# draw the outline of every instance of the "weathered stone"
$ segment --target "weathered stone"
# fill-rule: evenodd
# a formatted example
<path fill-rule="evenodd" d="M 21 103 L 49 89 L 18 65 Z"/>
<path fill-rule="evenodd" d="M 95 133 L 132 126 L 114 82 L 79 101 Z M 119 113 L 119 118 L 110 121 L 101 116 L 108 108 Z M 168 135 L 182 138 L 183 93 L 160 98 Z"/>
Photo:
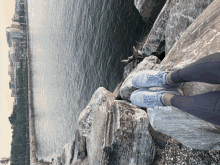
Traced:
<path fill-rule="evenodd" d="M 160 12 L 166 1 L 167 0 L 134 0 L 134 4 L 135 6 L 138 10 L 142 16 L 143 18 L 143 20 L 147 21 L 145 22 L 149 21 L 150 18 L 151 21 L 155 21 L 157 17 Z"/>
<path fill-rule="evenodd" d="M 124 68 L 123 78 L 126 79 L 131 72 L 132 72 L 134 68 L 133 67 L 133 63 L 131 62 L 127 64 Z"/>
<path fill-rule="evenodd" d="M 115 96 L 116 101 L 117 100 L 121 100 L 122 99 L 120 95 L 120 89 L 122 84 L 124 80 L 123 78 L 122 81 L 118 84 L 113 93 Z"/>
<path fill-rule="evenodd" d="M 56 161 L 56 165 L 62 165 L 61 160 L 61 155 L 59 154 L 55 155 L 57 156 L 56 159 L 55 163 Z"/>
<path fill-rule="evenodd" d="M 182 1 L 178 0 L 167 0 L 167 1 L 164 6 L 157 18 L 146 40 L 142 49 L 142 52 L 146 54 L 148 56 L 152 54 L 158 57 L 163 53 L 161 52 L 165 52 L 165 55 L 167 55 L 174 44 L 178 41 L 180 37 L 184 32 L 190 25 L 207 7 L 207 6 L 213 2 L 213 0 L 186 0 Z"/>
<path fill-rule="evenodd" d="M 81 159 L 87 156 L 86 142 L 86 138 L 87 137 L 83 136 L 82 135 L 77 129 L 77 136 L 78 134 L 77 138 L 78 138 L 77 144 L 78 150 L 77 159 Z"/>
<path fill-rule="evenodd" d="M 157 146 L 157 144 L 155 145 L 156 147 L 155 158 L 152 164 L 150 165 L 163 165 L 161 164 L 178 165 L 182 164 L 185 165 L 207 165 L 209 164 L 216 165 L 220 164 L 220 151 L 202 150 L 188 148 L 176 140 L 170 137 L 165 135 L 166 143 L 165 148 L 163 149 Z"/>
<path fill-rule="evenodd" d="M 178 41 L 170 51 L 160 65 L 161 70 L 175 70 L 186 66 L 203 57 L 220 51 L 220 46 L 219 48 L 220 40 L 220 9 L 220 1 L 214 1 L 191 25 L 182 35 Z M 203 150 L 220 150 L 220 126 L 217 126 L 202 120 L 196 117 L 171 106 L 155 108 L 154 109 L 148 108 L 148 113 L 150 122 L 152 126 L 156 131 L 161 132 L 176 139 L 184 145 L 190 148 L 198 149 Z M 212 91 L 220 91 L 220 84 L 210 84 L 198 82 L 186 82 L 181 88 L 184 94 L 190 96 L 204 93 Z"/>
<path fill-rule="evenodd" d="M 88 157 L 89 165 L 118 164 L 142 164 L 144 165 L 149 164 L 153 161 L 155 149 L 154 144 L 150 135 L 148 131 L 148 125 L 149 123 L 147 113 L 136 106 L 126 101 L 122 100 L 115 100 L 112 105 L 106 102 L 101 105 L 94 111 L 93 116 L 93 121 L 90 136 L 89 134 L 88 151 Z"/>
<path fill-rule="evenodd" d="M 153 69 L 153 68 L 156 64 L 160 63 L 160 60 L 155 56 L 150 56 L 148 57 L 147 57 L 140 63 L 138 65 L 127 77 L 124 81 L 120 89 L 120 93 L 121 97 L 125 100 L 130 100 L 130 96 L 133 91 L 137 89 L 137 88 L 133 86 L 132 81 L 132 77 L 139 71 L 149 69 L 149 70 Z"/>
<path fill-rule="evenodd" d="M 79 159 L 75 162 L 70 165 L 89 165 L 88 161 L 88 157 L 84 157 L 86 158 Z"/>
<path fill-rule="evenodd" d="M 35 163 L 37 165 L 52 165 L 52 163 L 50 162 L 45 162 L 42 158 L 40 161 Z"/>
<path fill-rule="evenodd" d="M 64 148 L 61 155 L 61 161 L 62 165 L 68 165 L 70 164 L 72 159 L 73 159 L 75 146 L 75 141 L 71 144 L 72 143 L 68 144 L 70 143 L 65 144 Z"/>
<path fill-rule="evenodd" d="M 163 133 L 176 139 L 187 147 L 190 148 L 200 149 L 205 150 L 210 150 L 219 145 L 220 139 L 220 127 L 217 128 L 217 127 L 196 117 L 171 106 L 166 106 L 168 107 L 158 107 L 160 108 L 155 107 L 154 109 L 150 108 L 148 108 L 148 114 L 152 127 L 159 132 Z"/>
<path fill-rule="evenodd" d="M 90 101 L 84 110 L 80 113 L 79 120 L 79 131 L 83 136 L 87 137 L 91 130 L 92 118 L 93 111 L 98 107 L 104 102 L 111 102 L 116 99 L 115 98 L 114 94 L 102 87 L 99 87 L 94 93 Z"/>

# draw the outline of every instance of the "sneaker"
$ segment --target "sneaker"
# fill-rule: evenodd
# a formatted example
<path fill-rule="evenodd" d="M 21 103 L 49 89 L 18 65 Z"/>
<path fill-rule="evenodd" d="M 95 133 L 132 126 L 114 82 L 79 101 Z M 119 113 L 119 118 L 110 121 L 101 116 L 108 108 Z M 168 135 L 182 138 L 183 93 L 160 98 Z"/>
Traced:
<path fill-rule="evenodd" d="M 162 87 L 170 89 L 171 88 L 176 88 L 182 84 L 183 84 L 183 82 L 171 84 L 170 85 L 167 79 L 167 75 L 172 71 L 162 71 L 148 70 L 144 70 L 139 72 L 132 78 L 132 83 L 136 88 L 140 88 L 147 87 L 147 88 L 152 87 Z"/>
<path fill-rule="evenodd" d="M 142 89 L 142 88 L 133 92 L 130 97 L 131 102 L 136 105 L 144 108 L 148 108 L 158 106 L 167 106 L 164 101 L 163 98 L 166 93 L 170 93 L 174 95 L 183 95 L 177 91 L 173 90 L 165 90 L 167 89 L 155 91 L 150 91 L 146 89 Z"/>

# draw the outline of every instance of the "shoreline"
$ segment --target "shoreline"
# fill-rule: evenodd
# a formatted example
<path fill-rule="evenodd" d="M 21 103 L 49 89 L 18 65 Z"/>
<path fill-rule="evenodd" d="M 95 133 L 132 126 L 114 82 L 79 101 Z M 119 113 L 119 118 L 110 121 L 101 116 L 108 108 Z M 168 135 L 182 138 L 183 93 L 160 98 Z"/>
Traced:
<path fill-rule="evenodd" d="M 35 127 L 34 115 L 33 102 L 33 93 L 32 86 L 33 88 L 32 80 L 32 76 L 31 59 L 31 53 L 30 42 L 29 31 L 28 8 L 28 4 L 27 0 L 25 0 L 25 8 L 26 26 L 27 44 L 27 55 L 26 60 L 27 60 L 28 78 L 28 102 L 29 120 L 29 139 L 30 157 L 30 165 L 43 165 L 43 163 L 38 162 L 38 160 L 36 156 L 37 148 L 36 144 Z"/>
<path fill-rule="evenodd" d="M 32 164 L 36 163 L 36 147 L 35 142 L 36 142 L 35 138 L 34 121 L 34 116 L 32 102 L 32 93 L 31 86 L 32 88 L 31 79 L 31 75 L 30 58 L 30 46 L 29 41 L 30 43 L 29 33 L 29 29 L 28 12 L 28 4 L 27 0 L 25 0 L 25 8 L 26 14 L 25 12 L 26 18 L 26 26 L 27 44 L 27 54 L 26 61 L 27 59 L 28 76 L 28 101 L 29 119 L 29 136 L 30 154 L 30 164 Z"/>

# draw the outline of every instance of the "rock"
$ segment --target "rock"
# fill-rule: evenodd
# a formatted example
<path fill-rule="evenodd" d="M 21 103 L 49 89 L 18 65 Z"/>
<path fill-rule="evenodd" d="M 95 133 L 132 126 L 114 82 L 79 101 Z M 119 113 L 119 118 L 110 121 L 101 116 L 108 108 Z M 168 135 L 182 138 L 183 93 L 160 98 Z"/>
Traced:
<path fill-rule="evenodd" d="M 72 146 L 71 144 L 70 155 L 70 165 L 72 163 L 74 156 L 75 147 L 76 145 L 75 146 L 76 142 L 74 139 Z M 68 157 L 67 160 L 69 160 Z"/>
<path fill-rule="evenodd" d="M 143 19 L 143 20 L 147 21 L 145 22 L 149 21 L 150 18 L 151 21 L 155 21 L 157 17 L 164 5 L 166 1 L 167 0 L 134 0 L 134 4 L 136 8 L 137 8 L 139 12 L 142 15 Z"/>
<path fill-rule="evenodd" d="M 52 163 L 44 161 L 42 158 L 39 162 L 36 162 L 37 165 L 52 165 Z"/>
<path fill-rule="evenodd" d="M 217 128 L 213 125 L 202 120 L 196 117 L 171 106 L 166 106 L 168 107 L 158 107 L 160 108 L 155 107 L 154 109 L 150 108 L 147 110 L 151 125 L 157 131 L 172 137 L 186 146 L 186 147 L 191 148 L 203 150 L 210 150 L 219 145 L 220 137 L 220 127 L 218 128 Z"/>
<path fill-rule="evenodd" d="M 122 100 L 121 96 L 120 95 L 120 89 L 122 84 L 124 80 L 123 78 L 122 81 L 118 84 L 113 93 L 115 95 L 115 99 L 118 100 Z"/>
<path fill-rule="evenodd" d="M 77 130 L 77 134 L 78 134 L 77 138 L 78 138 L 77 144 L 78 150 L 77 159 L 81 159 L 87 156 L 86 141 L 86 137 L 84 136 Z"/>
<path fill-rule="evenodd" d="M 69 143 L 65 144 L 64 148 L 61 155 L 61 161 L 62 165 L 68 165 L 70 164 L 72 159 L 73 159 L 75 146 L 75 140 L 73 143 Z"/>
<path fill-rule="evenodd" d="M 89 165 L 88 162 L 88 157 L 84 157 L 86 158 L 79 159 L 75 162 L 70 165 Z"/>
<path fill-rule="evenodd" d="M 110 92 L 104 88 L 103 87 L 99 87 L 94 93 L 90 101 L 84 110 L 80 113 L 79 120 L 79 131 L 83 136 L 87 137 L 91 130 L 92 119 L 93 111 L 102 104 L 104 103 L 102 102 L 107 102 L 111 103 L 115 98 L 114 94 Z"/>
<path fill-rule="evenodd" d="M 133 91 L 137 89 L 137 88 L 133 86 L 132 81 L 132 77 L 139 71 L 149 69 L 149 70 L 154 69 L 152 68 L 156 66 L 155 65 L 160 63 L 160 60 L 155 56 L 151 56 L 147 57 L 140 63 L 138 65 L 127 77 L 124 81 L 120 89 L 120 94 L 122 99 L 123 98 L 125 100 L 129 100 L 130 102 L 130 96 Z"/>
<path fill-rule="evenodd" d="M 57 158 L 55 162 L 56 162 L 56 165 L 62 165 L 61 160 L 61 155 L 59 154 L 55 155 L 57 156 Z"/>
<path fill-rule="evenodd" d="M 166 142 L 165 149 L 162 149 L 156 146 L 155 158 L 152 164 L 150 165 L 160 165 L 164 164 L 177 165 L 181 164 L 198 165 L 206 165 L 211 164 L 216 165 L 220 164 L 220 151 L 202 150 L 188 148 L 176 140 L 168 136 L 166 136 Z"/>
<path fill-rule="evenodd" d="M 83 161 L 87 156 L 87 150 L 86 141 L 86 137 L 82 135 L 78 129 L 77 128 L 75 135 L 76 138 L 74 142 L 74 146 L 72 146 L 72 156 L 69 162 L 71 162 L 67 165 L 72 164 L 79 164 L 83 162 Z"/>
<path fill-rule="evenodd" d="M 161 70 L 176 70 L 184 67 L 203 57 L 220 51 L 220 27 L 220 1 L 214 1 L 190 26 L 182 35 L 178 41 L 170 51 L 160 65 Z M 187 147 L 196 149 L 205 150 L 210 150 L 219 149 L 220 145 L 220 126 L 214 125 L 210 123 L 204 121 L 196 117 L 171 106 L 170 106 L 151 109 L 153 108 L 148 108 L 147 112 L 148 112 L 150 122 L 152 126 L 156 131 L 161 132 L 175 139 L 180 142 Z M 198 82 L 185 82 L 181 89 L 185 95 L 189 95 L 190 96 L 204 93 L 212 91 L 220 91 L 220 84 L 210 84 Z"/>
<path fill-rule="evenodd" d="M 213 0 L 186 0 L 182 1 L 178 0 L 167 0 L 163 8 L 157 18 L 143 46 L 142 51 L 144 53 L 148 56 L 153 54 L 154 55 L 158 57 L 163 53 L 161 52 L 165 52 L 165 55 L 167 55 L 174 44 L 178 41 L 180 37 L 184 32 L 190 25 L 207 7 L 207 6 L 213 2 Z"/>
<path fill-rule="evenodd" d="M 124 68 L 123 78 L 126 79 L 131 72 L 132 72 L 134 68 L 133 67 L 133 63 L 131 62 L 127 64 Z"/>
<path fill-rule="evenodd" d="M 122 100 L 116 100 L 109 104 L 108 102 L 104 102 L 98 107 L 94 110 L 93 117 L 91 132 L 89 136 L 88 149 L 88 159 L 89 165 L 108 164 L 137 164 L 144 165 L 149 164 L 153 161 L 154 157 L 155 148 L 154 143 L 148 131 L 148 126 L 149 122 L 148 118 L 147 113 L 138 107 L 126 101 Z"/>

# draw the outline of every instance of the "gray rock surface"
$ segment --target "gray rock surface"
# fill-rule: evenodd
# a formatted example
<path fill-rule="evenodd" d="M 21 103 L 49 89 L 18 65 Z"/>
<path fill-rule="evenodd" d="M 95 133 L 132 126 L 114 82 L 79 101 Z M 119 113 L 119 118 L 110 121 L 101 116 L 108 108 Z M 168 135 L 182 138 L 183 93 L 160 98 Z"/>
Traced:
<path fill-rule="evenodd" d="M 88 149 L 88 157 L 89 165 L 117 164 L 136 164 L 145 165 L 149 164 L 153 161 L 154 157 L 155 148 L 154 143 L 148 131 L 148 126 L 149 122 L 148 117 L 146 112 L 134 105 L 126 101 L 122 100 L 115 100 L 112 104 L 104 103 L 94 110 L 92 126 L 90 135 L 88 136 L 89 140 L 87 143 Z"/>
<path fill-rule="evenodd" d="M 122 83 L 123 85 L 124 79 L 122 79 L 122 80 L 117 86 L 113 92 L 114 96 L 115 94 L 115 99 L 117 100 L 121 100 L 122 99 L 120 95 L 120 90 Z"/>
<path fill-rule="evenodd" d="M 186 147 L 191 148 L 203 150 L 210 150 L 214 148 L 214 147 L 220 150 L 220 127 L 217 127 L 196 117 L 171 106 L 166 106 L 168 107 L 162 107 L 151 109 L 153 108 L 148 108 L 147 112 L 152 126 L 156 131 L 163 133 L 172 137 L 180 142 L 186 146 Z"/>
<path fill-rule="evenodd" d="M 53 165 L 62 165 L 61 160 L 61 155 L 59 154 L 57 154 L 55 160 L 53 161 Z"/>
<path fill-rule="evenodd" d="M 79 131 L 83 136 L 87 137 L 91 130 L 92 120 L 93 111 L 98 107 L 104 102 L 108 102 L 110 103 L 115 99 L 115 95 L 109 91 L 102 87 L 99 87 L 94 93 L 90 101 L 84 110 L 80 113 L 79 120 Z"/>
<path fill-rule="evenodd" d="M 190 25 L 207 7 L 214 0 L 186 0 L 182 1 L 178 0 L 167 0 L 163 8 L 157 18 L 146 40 L 142 49 L 142 52 L 146 54 L 148 56 L 152 54 L 158 57 L 160 57 L 161 53 L 164 52 L 166 56 L 170 50 L 184 32 Z"/>
<path fill-rule="evenodd" d="M 155 21 L 157 17 L 160 12 L 166 1 L 167 0 L 134 0 L 134 4 L 135 6 L 138 10 L 142 16 L 143 18 L 143 20 L 147 21 L 145 22 L 149 21 L 150 18 L 151 21 Z"/>
<path fill-rule="evenodd" d="M 123 78 L 126 79 L 128 76 L 133 70 L 134 69 L 133 66 L 132 62 L 130 63 L 128 63 L 124 68 Z"/>
<path fill-rule="evenodd" d="M 139 71 L 148 69 L 150 70 L 158 66 L 154 66 L 160 63 L 161 61 L 155 56 L 148 56 L 150 57 L 146 57 L 142 62 L 138 64 L 136 68 L 130 73 L 124 81 L 120 89 L 120 94 L 122 99 L 123 98 L 125 100 L 129 100 L 130 102 L 130 96 L 133 91 L 137 89 L 137 88 L 133 86 L 132 81 L 132 77 Z"/>
<path fill-rule="evenodd" d="M 79 159 L 75 162 L 70 165 L 89 165 L 88 162 L 88 157 L 84 157 L 86 158 Z"/>
<path fill-rule="evenodd" d="M 61 156 L 61 161 L 62 165 L 69 165 L 71 164 L 71 160 L 73 159 L 74 154 L 73 154 L 75 147 L 75 140 L 73 143 L 69 143 L 65 144 L 65 145 L 62 152 L 60 158 Z"/>
<path fill-rule="evenodd" d="M 175 70 L 186 66 L 203 57 L 220 51 L 220 46 L 219 48 L 220 40 L 220 1 L 214 1 L 191 25 L 184 33 L 179 40 L 170 51 L 165 58 L 160 64 L 161 70 Z M 150 122 L 152 126 L 156 131 L 161 132 L 177 140 L 187 147 L 196 149 L 205 150 L 220 150 L 220 127 L 204 121 L 200 119 L 171 106 L 167 106 L 167 107 L 151 108 L 147 110 Z M 190 96 L 204 93 L 212 91 L 220 91 L 220 84 L 210 84 L 198 82 L 185 82 L 181 89 L 185 95 L 189 95 Z"/>
<path fill-rule="evenodd" d="M 101 87 L 96 90 L 87 106 L 80 115 L 81 117 L 79 121 L 83 125 L 87 126 L 81 126 L 81 130 L 77 131 L 75 137 L 78 137 L 75 145 L 74 154 L 72 165 L 80 165 L 87 164 L 91 165 L 114 164 L 141 164 L 145 165 L 153 162 L 155 150 L 155 146 L 151 136 L 148 130 L 148 126 L 149 122 L 148 117 L 146 112 L 138 107 L 126 101 L 122 100 L 115 100 L 114 94 L 108 91 L 105 88 Z"/>
<path fill-rule="evenodd" d="M 86 139 L 85 135 L 84 137 L 77 129 L 77 151 L 78 155 L 77 153 L 77 159 L 81 159 L 87 156 L 86 140 Z"/>

